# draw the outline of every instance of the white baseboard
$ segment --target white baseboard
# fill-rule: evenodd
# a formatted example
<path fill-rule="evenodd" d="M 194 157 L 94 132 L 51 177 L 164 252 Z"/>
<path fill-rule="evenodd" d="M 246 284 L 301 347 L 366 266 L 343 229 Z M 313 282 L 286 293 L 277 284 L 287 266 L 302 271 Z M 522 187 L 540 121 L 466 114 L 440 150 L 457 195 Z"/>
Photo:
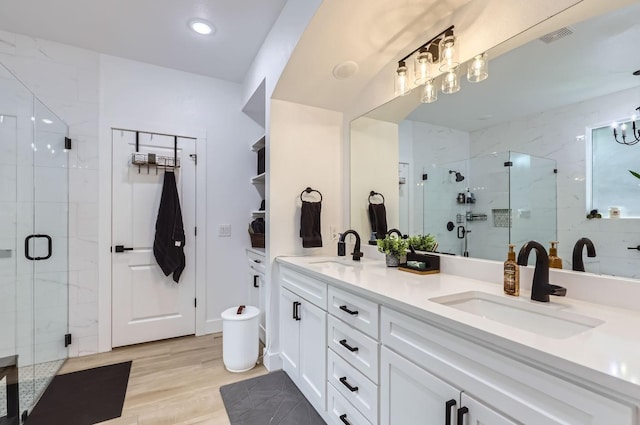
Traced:
<path fill-rule="evenodd" d="M 264 356 L 263 360 L 263 364 L 268 371 L 271 372 L 277 370 L 282 370 L 283 366 L 282 360 L 279 353 L 267 352 Z"/>
<path fill-rule="evenodd" d="M 221 318 L 216 318 L 218 319 L 208 319 L 205 324 L 205 330 L 206 334 L 208 334 L 222 332 L 222 327 L 223 322 Z"/>

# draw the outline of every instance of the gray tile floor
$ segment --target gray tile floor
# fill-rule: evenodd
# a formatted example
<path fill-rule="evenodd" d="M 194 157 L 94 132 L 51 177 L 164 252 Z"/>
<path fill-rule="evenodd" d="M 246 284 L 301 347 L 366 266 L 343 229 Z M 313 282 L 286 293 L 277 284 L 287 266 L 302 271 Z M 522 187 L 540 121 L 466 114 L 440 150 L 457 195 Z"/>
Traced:
<path fill-rule="evenodd" d="M 220 391 L 230 420 L 231 425 L 327 425 L 301 393 L 284 371 L 278 371 L 269 374 L 232 384 L 221 387 Z"/>

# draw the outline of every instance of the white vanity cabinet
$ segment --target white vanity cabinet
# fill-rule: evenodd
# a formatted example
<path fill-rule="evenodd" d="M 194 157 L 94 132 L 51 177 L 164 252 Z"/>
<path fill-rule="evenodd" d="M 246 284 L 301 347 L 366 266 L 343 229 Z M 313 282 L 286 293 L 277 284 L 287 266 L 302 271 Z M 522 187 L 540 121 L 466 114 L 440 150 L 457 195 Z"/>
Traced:
<path fill-rule="evenodd" d="M 455 424 L 452 420 L 456 413 L 459 402 L 460 391 L 387 348 L 383 347 L 381 351 L 381 372 L 380 381 L 381 385 L 380 398 L 380 425 L 387 425 L 401 424 L 406 425 L 443 424 Z M 448 414 L 448 421 L 444 422 Z"/>
<path fill-rule="evenodd" d="M 259 330 L 259 336 L 261 341 L 266 345 L 266 328 L 265 324 L 267 283 L 265 277 L 265 256 L 262 252 L 254 250 L 247 250 L 248 273 L 247 278 L 247 284 L 249 305 L 255 306 L 260 309 Z"/>
<path fill-rule="evenodd" d="M 280 326 L 280 353 L 283 363 L 283 368 L 309 401 L 319 411 L 323 413 L 326 409 L 326 361 L 327 285 L 324 283 L 292 270 L 281 267 L 280 276 L 279 322 Z"/>
<path fill-rule="evenodd" d="M 328 345 L 327 379 L 330 392 L 328 415 L 331 422 L 337 425 L 378 425 L 379 373 L 379 304 L 330 285 L 328 291 Z"/>
<path fill-rule="evenodd" d="M 483 424 L 492 425 L 516 424 L 555 425 L 634 425 L 634 408 L 606 397 L 540 369 L 531 367 L 529 362 L 520 362 L 512 357 L 486 348 L 487 344 L 478 344 L 395 310 L 381 307 L 381 339 L 383 346 L 381 360 L 381 425 L 425 423 L 425 415 L 431 415 L 427 423 L 445 423 L 446 401 L 455 400 L 456 410 L 451 409 L 451 425 Z M 420 412 L 412 422 L 410 411 Z M 461 418 L 458 422 L 459 408 Z"/>

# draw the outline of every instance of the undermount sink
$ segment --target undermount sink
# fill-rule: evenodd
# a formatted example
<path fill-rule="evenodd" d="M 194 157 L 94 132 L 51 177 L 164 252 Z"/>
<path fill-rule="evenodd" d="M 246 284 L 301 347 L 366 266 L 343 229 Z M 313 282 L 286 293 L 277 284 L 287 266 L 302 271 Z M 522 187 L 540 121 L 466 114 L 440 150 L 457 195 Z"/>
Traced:
<path fill-rule="evenodd" d="M 319 261 L 310 262 L 307 264 L 314 265 L 334 265 L 346 267 L 352 267 L 356 264 L 351 264 L 346 261 L 348 260 L 339 261 L 341 260 L 323 260 Z M 350 259 L 347 261 L 349 261 L 353 262 L 354 261 Z"/>
<path fill-rule="evenodd" d="M 431 301 L 497 322 L 541 335 L 559 339 L 571 337 L 594 328 L 604 323 L 598 319 L 561 310 L 549 305 L 536 304 L 531 301 L 516 298 L 512 299 L 477 291 L 469 291 L 441 297 L 431 298 Z"/>

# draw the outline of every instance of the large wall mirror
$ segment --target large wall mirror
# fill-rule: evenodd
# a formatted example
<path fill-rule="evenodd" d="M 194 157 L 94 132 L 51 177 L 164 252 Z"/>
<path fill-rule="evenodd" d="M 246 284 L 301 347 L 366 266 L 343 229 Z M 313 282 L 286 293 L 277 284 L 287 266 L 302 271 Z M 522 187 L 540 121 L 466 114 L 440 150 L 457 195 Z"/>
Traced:
<path fill-rule="evenodd" d="M 436 236 L 440 252 L 503 261 L 510 242 L 520 247 L 526 240 L 537 240 L 549 248 L 551 241 L 559 241 L 558 250 L 564 269 L 572 270 L 574 244 L 583 237 L 593 241 L 597 256 L 583 259 L 586 272 L 640 278 L 640 250 L 633 249 L 640 246 L 640 180 L 628 170 L 640 172 L 640 144 L 620 144 L 614 138 L 612 123 L 617 123 L 617 137 L 620 142 L 624 124 L 627 143 L 633 141 L 631 116 L 640 105 L 640 61 L 636 48 L 640 35 L 640 3 L 627 1 L 627 6 L 556 28 L 545 22 L 518 36 L 527 42 L 507 52 L 503 44 L 489 51 L 489 79 L 477 84 L 462 79 L 460 92 L 450 95 L 440 93 L 435 103 L 419 104 L 419 88 L 378 108 L 351 123 L 351 226 L 368 240 L 372 230 L 368 214 L 369 192 L 384 194 L 388 226 L 412 235 L 429 233 Z M 572 17 L 570 9 L 563 13 Z"/>

